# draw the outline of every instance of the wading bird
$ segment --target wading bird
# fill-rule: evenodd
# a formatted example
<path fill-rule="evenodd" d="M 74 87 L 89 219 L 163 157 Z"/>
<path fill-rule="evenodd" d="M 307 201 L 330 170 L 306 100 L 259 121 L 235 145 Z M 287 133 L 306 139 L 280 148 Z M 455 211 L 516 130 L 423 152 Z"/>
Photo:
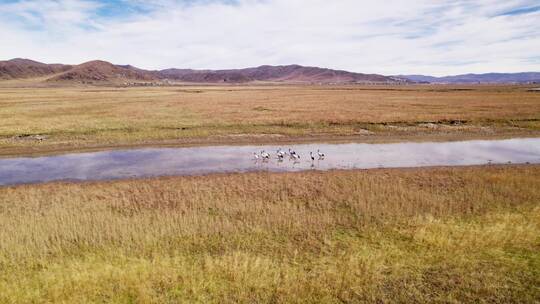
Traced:
<path fill-rule="evenodd" d="M 289 153 L 291 156 L 292 158 L 293 155 L 297 155 L 297 153 L 289 148 Z"/>
<path fill-rule="evenodd" d="M 318 148 L 317 153 L 319 157 L 320 158 L 324 158 L 325 156 L 325 154 L 320 152 L 320 151 Z"/>
<path fill-rule="evenodd" d="M 268 159 L 270 158 L 270 154 L 266 152 L 264 151 L 266 150 L 262 150 L 261 153 L 261 157 L 264 159 Z"/>

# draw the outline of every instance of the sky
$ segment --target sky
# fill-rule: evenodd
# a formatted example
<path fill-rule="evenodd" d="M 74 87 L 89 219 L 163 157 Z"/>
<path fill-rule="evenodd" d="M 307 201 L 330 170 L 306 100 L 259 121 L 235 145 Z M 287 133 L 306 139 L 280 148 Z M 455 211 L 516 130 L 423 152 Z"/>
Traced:
<path fill-rule="evenodd" d="M 241 68 L 268 64 L 273 65 L 298 64 L 388 75 L 409 74 L 422 74 L 439 76 L 471 73 L 540 71 L 540 0 L 388 0 L 384 1 L 340 0 L 160 0 L 153 1 L 133 0 L 0 0 L 0 60 L 15 58 L 27 58 L 43 62 L 75 64 L 97 59 L 105 60 L 117 64 L 129 64 L 146 69 L 183 68 L 212 69 Z"/>

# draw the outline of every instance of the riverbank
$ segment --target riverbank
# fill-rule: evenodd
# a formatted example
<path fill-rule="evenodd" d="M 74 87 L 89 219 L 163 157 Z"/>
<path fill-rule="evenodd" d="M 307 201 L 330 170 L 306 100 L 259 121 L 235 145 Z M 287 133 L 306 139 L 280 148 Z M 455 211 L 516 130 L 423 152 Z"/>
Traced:
<path fill-rule="evenodd" d="M 103 151 L 148 148 L 176 148 L 227 145 L 286 145 L 327 143 L 331 144 L 350 143 L 358 143 L 377 144 L 407 142 L 446 142 L 472 140 L 499 140 L 515 138 L 540 138 L 540 131 L 517 129 L 498 129 L 492 132 L 419 132 L 415 134 L 393 134 L 389 132 L 385 134 L 351 135 L 339 135 L 286 136 L 279 134 L 252 134 L 211 136 L 199 138 L 183 138 L 164 140 L 145 140 L 140 142 L 128 143 L 117 142 L 113 143 L 78 143 L 72 142 L 62 143 L 44 142 L 32 139 L 21 145 L 4 144 L 0 149 L 0 158 L 21 157 L 34 157 L 73 153 L 79 153 Z"/>

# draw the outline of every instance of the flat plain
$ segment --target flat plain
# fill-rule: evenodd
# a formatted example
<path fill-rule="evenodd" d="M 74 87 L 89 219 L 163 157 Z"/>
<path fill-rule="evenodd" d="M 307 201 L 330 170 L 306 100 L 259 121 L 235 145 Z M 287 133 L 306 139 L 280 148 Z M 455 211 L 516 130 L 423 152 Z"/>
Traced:
<path fill-rule="evenodd" d="M 528 136 L 537 136 L 540 132 L 540 93 L 529 91 L 527 86 L 420 86 L 263 86 L 139 87 L 125 88 L 103 87 L 10 87 L 0 88 L 0 155 L 9 155 L 137 146 L 254 143 L 355 140 L 364 142 L 412 140 L 455 140 L 459 139 Z"/>

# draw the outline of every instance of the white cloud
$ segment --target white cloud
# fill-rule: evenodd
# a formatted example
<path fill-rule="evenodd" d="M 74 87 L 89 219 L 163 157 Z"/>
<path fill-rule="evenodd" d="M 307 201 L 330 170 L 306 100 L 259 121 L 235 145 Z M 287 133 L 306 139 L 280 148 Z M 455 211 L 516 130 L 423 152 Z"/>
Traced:
<path fill-rule="evenodd" d="M 376 1 L 343 0 L 337 1 L 309 0 L 240 0 L 232 4 L 218 1 L 181 2 L 170 0 L 162 0 L 149 6 L 142 1 L 124 1 L 129 14 L 106 16 L 101 13 L 109 8 L 97 1 L 69 0 L 45 1 L 27 0 L 21 2 L 0 4 L 0 58 L 24 57 L 49 62 L 79 63 L 87 60 L 100 59 L 152 69 L 173 67 L 208 68 L 235 68 L 271 64 L 300 64 L 345 69 L 359 72 L 388 74 L 415 73 L 442 75 L 472 72 L 510 72 L 539 70 L 540 29 L 537 25 L 540 15 L 540 11 L 532 9 L 525 13 L 503 14 L 518 9 L 535 7 L 535 1 L 499 1 L 491 0 L 469 1 Z M 141 10 L 129 10 L 135 6 Z"/>

